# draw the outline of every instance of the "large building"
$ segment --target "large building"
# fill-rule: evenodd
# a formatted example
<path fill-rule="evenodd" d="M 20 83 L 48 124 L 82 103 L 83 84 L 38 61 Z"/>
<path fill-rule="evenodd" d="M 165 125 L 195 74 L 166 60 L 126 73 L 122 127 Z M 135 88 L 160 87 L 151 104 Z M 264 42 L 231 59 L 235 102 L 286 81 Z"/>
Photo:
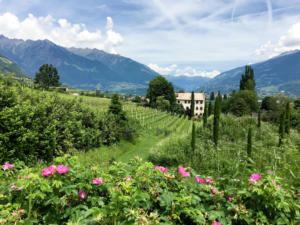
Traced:
<path fill-rule="evenodd" d="M 204 93 L 194 93 L 194 99 L 195 103 L 194 114 L 196 116 L 202 116 L 204 112 L 205 102 L 205 97 Z M 192 93 L 176 93 L 176 101 L 178 104 L 182 104 L 185 110 L 190 109 L 191 107 L 191 99 Z"/>

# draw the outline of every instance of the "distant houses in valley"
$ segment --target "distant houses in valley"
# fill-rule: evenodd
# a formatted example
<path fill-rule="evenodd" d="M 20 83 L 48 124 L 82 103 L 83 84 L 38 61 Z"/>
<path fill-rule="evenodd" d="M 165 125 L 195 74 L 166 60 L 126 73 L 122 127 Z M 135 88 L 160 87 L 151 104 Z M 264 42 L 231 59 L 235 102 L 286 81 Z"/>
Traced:
<path fill-rule="evenodd" d="M 194 100 L 195 104 L 194 113 L 195 116 L 202 116 L 204 112 L 205 102 L 205 94 L 203 93 L 194 93 Z M 191 109 L 191 103 L 192 93 L 176 93 L 176 101 L 178 104 L 182 104 L 184 108 L 186 111 Z"/>

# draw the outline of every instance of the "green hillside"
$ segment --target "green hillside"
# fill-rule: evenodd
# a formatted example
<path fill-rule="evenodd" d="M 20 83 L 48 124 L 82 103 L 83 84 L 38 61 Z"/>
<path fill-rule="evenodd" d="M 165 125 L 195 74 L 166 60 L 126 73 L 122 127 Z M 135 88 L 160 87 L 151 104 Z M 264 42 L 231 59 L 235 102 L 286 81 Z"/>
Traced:
<path fill-rule="evenodd" d="M 9 73 L 15 74 L 18 77 L 24 77 L 28 78 L 29 76 L 24 72 L 13 62 L 7 58 L 3 56 L 0 53 L 0 73 L 8 74 Z"/>

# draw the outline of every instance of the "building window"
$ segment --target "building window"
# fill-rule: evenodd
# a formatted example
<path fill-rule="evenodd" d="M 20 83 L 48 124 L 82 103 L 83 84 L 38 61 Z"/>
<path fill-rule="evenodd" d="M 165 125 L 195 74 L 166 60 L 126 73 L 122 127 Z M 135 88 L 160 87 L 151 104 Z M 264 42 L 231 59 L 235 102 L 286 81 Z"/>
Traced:
<path fill-rule="evenodd" d="M 200 107 L 201 112 L 203 109 L 203 107 Z"/>
<path fill-rule="evenodd" d="M 188 101 L 184 101 L 185 105 L 187 102 Z"/>
<path fill-rule="evenodd" d="M 178 101 L 178 105 L 180 103 L 179 99 Z"/>
<path fill-rule="evenodd" d="M 198 116 L 198 113 L 196 113 L 196 116 Z"/>
<path fill-rule="evenodd" d="M 197 100 L 196 103 L 197 104 L 200 102 Z"/>
<path fill-rule="evenodd" d="M 203 100 L 200 100 L 200 104 L 203 104 Z"/>
<path fill-rule="evenodd" d="M 189 99 L 188 103 L 192 103 L 191 102 Z"/>
<path fill-rule="evenodd" d="M 196 107 L 196 110 L 198 110 L 198 107 Z"/>
<path fill-rule="evenodd" d="M 201 116 L 204 114 L 200 113 L 200 117 Z"/>

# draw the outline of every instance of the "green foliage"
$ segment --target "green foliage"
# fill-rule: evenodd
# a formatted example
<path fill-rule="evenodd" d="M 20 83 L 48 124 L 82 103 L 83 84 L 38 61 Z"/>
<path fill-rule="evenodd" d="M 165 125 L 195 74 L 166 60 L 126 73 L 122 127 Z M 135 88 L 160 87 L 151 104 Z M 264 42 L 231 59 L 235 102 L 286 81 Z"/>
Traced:
<path fill-rule="evenodd" d="M 246 73 L 242 74 L 242 77 L 240 81 L 240 91 L 244 90 L 248 90 L 253 91 L 255 90 L 255 86 L 254 73 L 253 68 L 250 66 L 245 66 L 245 72 Z"/>
<path fill-rule="evenodd" d="M 164 96 L 158 96 L 156 100 L 156 105 L 157 109 L 164 111 L 166 111 L 170 110 L 170 106 L 171 108 L 169 100 L 165 99 Z"/>
<path fill-rule="evenodd" d="M 70 99 L 61 97 L 56 93 L 43 92 L 27 88 L 23 88 L 16 84 L 8 87 L 4 82 L 0 82 L 0 143 L 0 162 L 5 162 L 9 160 L 21 160 L 29 164 L 35 163 L 37 161 L 51 161 L 54 157 L 59 156 L 67 152 L 74 152 L 76 149 L 80 151 L 86 151 L 95 147 L 99 147 L 102 143 L 107 144 L 115 143 L 123 138 L 131 139 L 134 129 L 128 122 L 126 124 L 120 123 L 120 115 L 102 115 L 92 110 L 87 106 L 82 103 L 80 99 Z"/>
<path fill-rule="evenodd" d="M 56 87 L 60 85 L 59 80 L 60 77 L 59 76 L 57 70 L 52 64 L 48 65 L 49 64 L 44 64 L 39 68 L 39 72 L 36 73 L 36 76 L 34 82 L 36 84 L 40 87 L 47 90 L 50 88 L 48 87 Z"/>
<path fill-rule="evenodd" d="M 259 181 L 249 184 L 248 178 L 235 182 L 230 176 L 219 180 L 216 176 L 210 184 L 195 183 L 196 172 L 192 169 L 187 167 L 191 177 L 184 178 L 179 175 L 176 169 L 169 168 L 165 174 L 158 169 L 154 169 L 154 165 L 136 158 L 126 163 L 115 162 L 105 170 L 97 166 L 87 168 L 80 165 L 76 157 L 65 156 L 61 158 L 56 158 L 52 165 L 66 165 L 69 169 L 66 174 L 60 174 L 56 172 L 47 178 L 40 175 L 42 169 L 29 168 L 19 165 L 12 170 L 0 172 L 1 177 L 4 181 L 0 188 L 0 218 L 1 224 L 136 224 L 190 224 L 209 225 L 217 221 L 223 224 L 298 224 L 300 220 L 299 215 L 299 203 L 295 191 L 291 189 L 286 190 L 284 183 L 280 178 L 263 174 Z M 102 178 L 103 184 L 93 184 L 94 178 Z M 86 194 L 82 197 L 78 194 L 80 190 Z M 209 177 L 201 173 L 204 179 Z M 10 187 L 16 185 L 16 190 Z M 21 192 L 17 189 L 22 186 Z"/>
<path fill-rule="evenodd" d="M 163 77 L 162 76 L 158 76 L 149 82 L 149 86 L 147 92 L 147 98 L 151 99 L 150 100 L 150 106 L 152 107 L 156 107 L 157 102 L 156 102 L 158 97 L 161 96 L 163 96 L 166 101 L 167 99 L 172 107 L 175 104 L 176 100 L 174 89 L 173 85 L 169 82 Z"/>
<path fill-rule="evenodd" d="M 235 93 L 230 99 L 229 102 L 230 106 L 230 110 L 234 115 L 239 116 L 248 115 L 252 112 L 257 112 L 258 110 L 258 97 L 255 91 L 245 90 Z"/>

